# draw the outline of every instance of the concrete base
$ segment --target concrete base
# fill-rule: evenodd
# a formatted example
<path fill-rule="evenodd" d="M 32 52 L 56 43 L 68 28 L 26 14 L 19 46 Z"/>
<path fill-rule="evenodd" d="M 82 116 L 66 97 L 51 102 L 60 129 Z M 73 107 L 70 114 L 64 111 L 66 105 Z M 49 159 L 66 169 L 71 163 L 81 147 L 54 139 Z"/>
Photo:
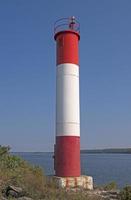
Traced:
<path fill-rule="evenodd" d="M 52 176 L 50 177 L 55 183 L 58 188 L 80 188 L 84 189 L 93 190 L 93 178 L 90 176 L 85 176 L 83 175 L 79 177 L 62 177 Z"/>

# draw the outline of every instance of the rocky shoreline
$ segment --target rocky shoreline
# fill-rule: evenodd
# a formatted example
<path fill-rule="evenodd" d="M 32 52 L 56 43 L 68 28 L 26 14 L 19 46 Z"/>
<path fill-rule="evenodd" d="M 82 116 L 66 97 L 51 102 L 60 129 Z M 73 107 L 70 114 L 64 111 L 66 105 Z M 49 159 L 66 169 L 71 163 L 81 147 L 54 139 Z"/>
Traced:
<path fill-rule="evenodd" d="M 118 200 L 120 199 L 119 194 L 120 194 L 120 190 L 107 190 L 109 191 L 100 189 L 88 190 L 89 191 L 85 190 L 79 190 L 79 191 L 75 189 L 71 191 L 68 190 L 67 192 L 81 192 L 85 194 L 86 195 L 88 195 L 88 199 L 92 199 L 93 200 L 95 197 L 95 199 L 108 200 Z M 26 192 L 24 192 L 22 188 L 13 186 L 9 185 L 11 186 L 7 186 L 3 192 L 3 197 L 1 197 L 1 200 L 7 200 L 11 198 L 13 200 L 13 199 L 16 200 L 43 200 L 41 199 L 33 199 L 27 196 Z"/>
<path fill-rule="evenodd" d="M 91 196 L 93 196 L 94 194 L 94 196 L 104 200 L 119 200 L 120 199 L 119 194 L 120 194 L 120 190 L 110 190 L 110 191 L 95 189 L 97 190 L 89 191 L 88 190 L 88 195 Z"/>

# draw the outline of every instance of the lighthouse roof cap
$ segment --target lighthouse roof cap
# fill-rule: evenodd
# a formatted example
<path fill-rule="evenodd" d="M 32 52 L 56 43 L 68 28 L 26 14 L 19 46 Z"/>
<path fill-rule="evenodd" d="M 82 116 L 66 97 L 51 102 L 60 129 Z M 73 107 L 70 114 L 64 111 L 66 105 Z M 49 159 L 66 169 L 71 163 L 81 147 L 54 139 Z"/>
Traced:
<path fill-rule="evenodd" d="M 75 34 L 78 38 L 79 41 L 80 39 L 80 34 L 78 32 L 70 30 L 63 30 L 65 31 L 60 31 L 55 34 L 54 37 L 55 41 L 57 39 L 58 35 L 63 34 L 70 33 Z"/>
<path fill-rule="evenodd" d="M 72 17 L 66 18 L 62 18 L 56 21 L 54 25 L 54 37 L 56 40 L 56 35 L 57 35 L 61 32 L 66 32 L 64 31 L 68 32 L 66 31 L 70 32 L 69 31 L 78 35 L 80 39 L 80 24 L 73 15 Z"/>

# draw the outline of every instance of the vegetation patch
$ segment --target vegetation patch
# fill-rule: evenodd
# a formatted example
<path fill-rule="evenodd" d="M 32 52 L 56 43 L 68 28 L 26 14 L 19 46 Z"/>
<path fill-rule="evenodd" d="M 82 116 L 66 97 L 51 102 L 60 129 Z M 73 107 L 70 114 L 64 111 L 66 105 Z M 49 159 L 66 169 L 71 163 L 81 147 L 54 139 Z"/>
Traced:
<path fill-rule="evenodd" d="M 131 185 L 129 186 L 124 187 L 120 193 L 120 199 L 123 200 L 131 200 Z"/>
<path fill-rule="evenodd" d="M 117 189 L 117 185 L 116 182 L 113 181 L 103 186 L 103 189 L 106 190 L 116 190 Z"/>

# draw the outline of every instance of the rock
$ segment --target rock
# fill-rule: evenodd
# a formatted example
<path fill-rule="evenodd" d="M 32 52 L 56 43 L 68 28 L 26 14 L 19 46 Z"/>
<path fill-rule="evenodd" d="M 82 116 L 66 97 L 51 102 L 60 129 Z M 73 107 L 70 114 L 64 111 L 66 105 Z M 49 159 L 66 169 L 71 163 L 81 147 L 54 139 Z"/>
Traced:
<path fill-rule="evenodd" d="M 26 197 L 19 197 L 21 198 L 17 198 L 17 200 L 34 200 L 32 198 Z"/>
<path fill-rule="evenodd" d="M 1 200 L 8 200 L 4 197 L 1 197 Z"/>
<path fill-rule="evenodd" d="M 120 191 L 118 190 L 110 190 L 112 191 L 102 190 L 97 189 L 95 190 L 86 192 L 90 195 L 88 196 L 93 196 L 93 195 L 97 197 L 102 199 L 103 200 L 118 200 L 119 199 L 119 195 Z"/>
<path fill-rule="evenodd" d="M 6 192 L 5 193 L 7 197 L 8 197 L 8 196 L 17 198 L 20 197 L 24 196 L 25 194 L 22 188 L 13 186 L 9 186 L 6 188 Z"/>

